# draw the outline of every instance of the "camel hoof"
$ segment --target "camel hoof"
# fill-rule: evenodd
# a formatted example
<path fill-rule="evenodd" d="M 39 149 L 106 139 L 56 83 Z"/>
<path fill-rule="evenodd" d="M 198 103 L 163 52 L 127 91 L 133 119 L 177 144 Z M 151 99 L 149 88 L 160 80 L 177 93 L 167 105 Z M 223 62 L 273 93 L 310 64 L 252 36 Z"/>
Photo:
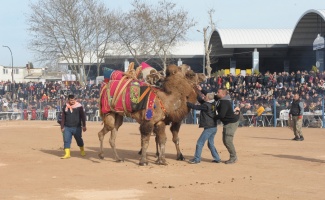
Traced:
<path fill-rule="evenodd" d="M 181 153 L 180 156 L 178 156 L 176 160 L 183 161 L 185 160 L 185 158 Z"/>
<path fill-rule="evenodd" d="M 161 160 L 159 159 L 154 162 L 158 165 L 166 165 L 164 166 L 168 165 L 166 161 L 165 160 Z"/>
<path fill-rule="evenodd" d="M 103 154 L 98 154 L 99 158 L 103 160 L 104 158 Z"/>
<path fill-rule="evenodd" d="M 145 162 L 141 163 L 140 161 L 139 166 L 148 166 L 148 162 Z"/>

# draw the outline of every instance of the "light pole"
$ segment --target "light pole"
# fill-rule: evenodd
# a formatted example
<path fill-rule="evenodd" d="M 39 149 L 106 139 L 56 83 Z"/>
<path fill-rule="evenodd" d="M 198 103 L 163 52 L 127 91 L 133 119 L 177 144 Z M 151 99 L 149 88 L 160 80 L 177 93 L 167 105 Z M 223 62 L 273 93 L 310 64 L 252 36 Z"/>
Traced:
<path fill-rule="evenodd" d="M 12 78 L 13 89 L 12 94 L 12 98 L 14 96 L 15 86 L 13 82 L 14 79 L 13 74 L 14 74 L 13 69 L 13 57 L 12 52 L 9 46 L 4 46 L 4 45 L 2 46 L 8 48 L 11 54 L 11 58 L 12 62 L 11 61 L 12 66 L 12 70 L 11 74 Z"/>

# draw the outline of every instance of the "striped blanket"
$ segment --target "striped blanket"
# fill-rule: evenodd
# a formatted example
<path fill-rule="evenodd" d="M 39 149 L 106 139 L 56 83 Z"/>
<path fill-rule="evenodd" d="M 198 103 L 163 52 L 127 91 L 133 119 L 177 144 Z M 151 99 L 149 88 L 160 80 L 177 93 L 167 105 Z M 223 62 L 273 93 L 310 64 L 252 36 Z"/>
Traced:
<path fill-rule="evenodd" d="M 121 80 L 111 80 L 107 83 L 103 83 L 101 90 L 100 102 L 101 108 L 101 113 L 107 113 L 112 111 L 117 112 L 122 112 L 127 116 L 131 113 L 139 110 L 146 109 L 146 119 L 150 120 L 152 117 L 154 106 L 154 102 L 156 95 L 153 89 L 147 84 L 143 82 L 131 79 L 123 78 L 122 76 Z"/>

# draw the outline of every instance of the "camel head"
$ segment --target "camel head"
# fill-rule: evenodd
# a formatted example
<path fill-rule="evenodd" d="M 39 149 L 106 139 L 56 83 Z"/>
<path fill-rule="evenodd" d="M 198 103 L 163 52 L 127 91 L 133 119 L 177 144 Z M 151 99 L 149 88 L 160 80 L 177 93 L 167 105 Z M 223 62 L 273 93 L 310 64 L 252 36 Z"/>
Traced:
<path fill-rule="evenodd" d="M 176 74 L 180 72 L 181 72 L 181 68 L 180 68 L 174 64 L 167 66 L 166 71 L 166 77 L 168 77 Z"/>
<path fill-rule="evenodd" d="M 206 81 L 206 79 L 207 79 L 205 74 L 203 73 L 197 73 L 198 77 L 198 82 L 200 83 Z"/>
<path fill-rule="evenodd" d="M 196 73 L 192 70 L 187 70 L 189 71 L 186 71 L 185 75 L 186 79 L 190 81 L 191 83 L 196 85 L 206 80 L 206 76 L 202 73 Z"/>
<path fill-rule="evenodd" d="M 177 92 L 181 94 L 188 101 L 192 102 L 196 102 L 197 93 L 198 93 L 196 85 L 205 80 L 205 76 L 202 74 L 195 73 L 188 65 L 183 65 L 179 67 L 175 65 L 169 65 L 166 70 L 166 77 L 163 86 L 164 90 L 168 93 Z"/>
<path fill-rule="evenodd" d="M 206 80 L 206 76 L 202 73 L 195 73 L 188 65 L 184 64 L 180 66 L 177 66 L 173 64 L 174 65 L 169 65 L 166 69 L 166 77 L 176 76 L 183 77 L 194 87 L 198 84 Z"/>
<path fill-rule="evenodd" d="M 183 75 L 186 75 L 187 71 L 191 70 L 191 67 L 189 65 L 183 64 L 179 66 L 180 69 Z"/>

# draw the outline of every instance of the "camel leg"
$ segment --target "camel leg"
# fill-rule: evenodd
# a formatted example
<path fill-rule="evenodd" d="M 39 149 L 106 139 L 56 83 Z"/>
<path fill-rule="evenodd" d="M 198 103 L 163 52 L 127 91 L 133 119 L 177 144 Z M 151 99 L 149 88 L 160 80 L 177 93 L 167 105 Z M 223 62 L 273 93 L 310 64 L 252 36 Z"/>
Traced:
<path fill-rule="evenodd" d="M 180 129 L 181 123 L 175 122 L 175 123 L 173 122 L 170 129 L 172 133 L 173 137 L 173 139 L 172 139 L 175 145 L 177 153 L 177 158 L 175 159 L 180 160 L 185 160 L 185 159 L 180 150 L 179 143 L 179 139 L 178 134 Z"/>
<path fill-rule="evenodd" d="M 159 146 L 159 148 L 157 148 L 158 158 L 156 161 L 157 164 L 166 165 L 167 165 L 167 163 L 165 157 L 165 146 L 167 138 L 166 136 L 165 129 L 166 124 L 162 122 L 158 122 L 158 125 L 157 123 L 155 128 L 156 132 L 156 146 Z"/>
<path fill-rule="evenodd" d="M 150 136 L 153 130 L 154 125 L 152 123 L 148 122 L 144 122 L 140 124 L 141 142 L 141 156 L 139 164 L 141 166 L 148 165 L 147 156 L 147 149 L 149 145 Z"/>
<path fill-rule="evenodd" d="M 100 159 L 104 159 L 103 146 L 103 142 L 105 134 L 107 134 L 107 132 L 111 131 L 110 142 L 111 147 L 113 150 L 115 155 L 115 159 L 119 161 L 120 160 L 121 160 L 117 154 L 115 145 L 115 141 L 118 128 L 122 125 L 123 121 L 123 117 L 115 114 L 113 113 L 111 113 L 104 116 L 103 119 L 104 126 L 101 131 L 98 132 L 98 136 L 100 141 L 100 151 L 98 155 Z"/>
<path fill-rule="evenodd" d="M 114 153 L 115 158 L 116 162 L 124 162 L 124 160 L 119 157 L 117 152 L 115 142 L 117 135 L 118 130 L 121 125 L 122 125 L 123 121 L 123 116 L 121 116 L 117 114 L 115 114 L 115 120 L 114 127 L 111 131 L 111 133 L 109 141 L 111 147 Z"/>
<path fill-rule="evenodd" d="M 111 147 L 114 153 L 114 155 L 116 162 L 124 162 L 124 160 L 119 157 L 117 152 L 115 142 L 117 135 L 117 130 L 114 128 L 111 132 L 110 138 L 109 141 Z"/>
<path fill-rule="evenodd" d="M 108 126 L 104 125 L 104 126 L 101 131 L 98 132 L 98 135 L 100 143 L 100 151 L 98 155 L 100 159 L 104 159 L 103 146 L 103 142 L 105 134 L 110 131 Z"/>
<path fill-rule="evenodd" d="M 158 144 L 159 146 L 158 142 L 159 138 L 158 140 L 157 130 L 156 132 L 155 127 L 153 132 L 155 133 L 155 137 L 156 149 L 156 157 L 160 156 L 159 155 L 159 150 L 157 149 L 159 148 Z M 140 156 L 142 153 L 142 149 L 140 149 L 138 153 Z"/>
<path fill-rule="evenodd" d="M 159 137 L 156 133 L 155 139 L 156 147 L 156 157 L 159 157 L 159 143 L 158 145 L 159 141 Z"/>

